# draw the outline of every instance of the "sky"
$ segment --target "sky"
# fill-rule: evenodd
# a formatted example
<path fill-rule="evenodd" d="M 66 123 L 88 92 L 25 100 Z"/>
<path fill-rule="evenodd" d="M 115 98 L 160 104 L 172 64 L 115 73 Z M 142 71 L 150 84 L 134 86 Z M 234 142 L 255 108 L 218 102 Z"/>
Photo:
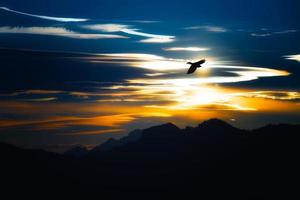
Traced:
<path fill-rule="evenodd" d="M 212 118 L 220 118 L 237 127 L 248 129 L 257 128 L 270 123 L 300 123 L 300 24 L 299 1 L 286 0 L 220 1 L 215 0 L 205 1 L 188 0 L 184 1 L 168 0 L 153 1 L 121 0 L 75 0 L 53 1 L 29 0 L 25 1 L 9 0 L 0 0 L 0 11 L 0 141 L 15 144 L 22 147 L 41 148 L 52 151 L 61 152 L 76 145 L 82 145 L 90 148 L 103 142 L 112 137 L 119 138 L 136 129 L 171 122 L 182 128 L 189 126 L 196 126 L 204 120 Z M 202 67 L 193 74 L 185 74 L 189 67 L 186 63 L 200 60 L 207 59 Z"/>

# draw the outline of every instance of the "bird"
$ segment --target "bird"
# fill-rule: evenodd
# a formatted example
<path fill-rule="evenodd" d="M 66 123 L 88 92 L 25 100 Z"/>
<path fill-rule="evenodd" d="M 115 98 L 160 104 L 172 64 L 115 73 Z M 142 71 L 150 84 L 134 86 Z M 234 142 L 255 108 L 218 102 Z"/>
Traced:
<path fill-rule="evenodd" d="M 191 65 L 187 72 L 187 74 L 190 74 L 196 71 L 198 67 L 199 68 L 202 67 L 201 64 L 205 63 L 205 59 L 203 59 L 197 62 L 191 63 L 193 62 L 188 62 L 186 63 Z"/>

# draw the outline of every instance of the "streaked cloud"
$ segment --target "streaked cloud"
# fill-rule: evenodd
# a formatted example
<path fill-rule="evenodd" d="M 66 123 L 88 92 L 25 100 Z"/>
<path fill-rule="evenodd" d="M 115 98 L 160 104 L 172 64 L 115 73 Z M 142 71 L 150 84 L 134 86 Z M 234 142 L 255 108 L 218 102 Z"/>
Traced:
<path fill-rule="evenodd" d="M 129 25 L 117 24 L 96 24 L 94 25 L 84 25 L 83 27 L 88 29 L 93 30 L 105 32 L 122 32 L 122 30 L 127 29 L 131 28 L 130 27 Z"/>
<path fill-rule="evenodd" d="M 208 32 L 223 33 L 229 31 L 226 28 L 219 26 L 203 25 L 205 26 L 195 26 L 185 27 L 186 30 L 196 30 L 198 29 L 208 31 Z"/>
<path fill-rule="evenodd" d="M 251 33 L 250 35 L 254 37 L 268 37 L 273 35 L 270 33 Z"/>
<path fill-rule="evenodd" d="M 144 43 L 169 43 L 174 41 L 173 37 L 157 37 L 153 38 L 145 39 L 139 41 L 139 42 Z"/>
<path fill-rule="evenodd" d="M 298 32 L 298 31 L 294 29 L 289 29 L 291 30 L 286 30 L 274 32 L 272 33 L 276 34 L 283 34 L 294 33 Z"/>
<path fill-rule="evenodd" d="M 300 54 L 294 54 L 296 55 L 291 55 L 283 56 L 287 59 L 290 60 L 294 60 L 300 62 Z"/>
<path fill-rule="evenodd" d="M 239 94 L 237 94 L 237 95 L 254 98 L 261 98 L 277 100 L 284 100 L 291 101 L 300 100 L 300 93 L 296 91 L 256 91 L 254 92 L 250 92 Z"/>
<path fill-rule="evenodd" d="M 217 83 L 220 87 L 226 83 L 236 83 L 257 80 L 265 77 L 288 76 L 289 72 L 281 70 L 263 67 L 258 67 L 224 64 L 216 58 L 208 58 L 207 61 L 200 70 L 196 71 L 192 76 L 182 76 L 188 68 L 186 64 L 187 60 L 183 59 L 179 59 L 169 58 L 153 54 L 127 53 L 109 53 L 105 54 L 91 54 L 87 56 L 81 56 L 80 59 L 99 64 L 108 63 L 116 64 L 120 66 L 146 69 L 140 76 L 126 79 L 121 81 L 111 83 L 104 85 L 99 85 L 91 90 L 82 91 L 34 90 L 16 91 L 22 95 L 20 100 L 26 100 L 26 95 L 36 94 L 35 99 L 40 99 L 52 97 L 68 96 L 69 100 L 80 97 L 83 102 L 96 102 L 102 105 L 114 104 L 114 106 L 126 102 L 131 105 L 137 105 L 154 110 L 141 113 L 130 109 L 123 112 L 135 113 L 139 118 L 146 113 L 156 113 L 161 109 L 169 111 L 164 115 L 170 115 L 170 110 L 188 110 L 192 109 L 217 110 L 230 110 L 255 111 L 256 107 L 252 105 L 243 104 L 235 98 L 245 97 L 249 98 L 255 97 L 260 98 L 264 95 L 270 96 L 273 94 L 261 94 L 242 92 L 228 92 L 227 90 L 214 87 Z M 119 108 L 114 110 L 121 112 Z"/>
<path fill-rule="evenodd" d="M 166 59 L 164 57 L 152 54 L 134 53 L 113 53 L 109 54 L 109 53 L 107 54 L 99 54 L 96 56 L 101 56 L 98 58 L 104 58 L 105 60 L 105 57 L 101 57 L 102 56 L 111 57 L 120 60 L 134 59 L 139 60 L 162 60 Z M 93 57 L 96 58 L 98 57 Z"/>
<path fill-rule="evenodd" d="M 290 74 L 287 71 L 261 67 L 226 65 L 222 65 L 218 62 L 208 61 L 201 71 L 196 72 L 195 76 L 189 77 L 178 77 L 177 73 L 184 73 L 187 69 L 186 60 L 167 58 L 160 56 L 149 54 L 106 54 L 99 57 L 103 56 L 110 61 L 119 63 L 126 62 L 128 66 L 138 67 L 154 71 L 153 76 L 147 73 L 145 78 L 134 78 L 126 80 L 125 84 L 112 85 L 103 89 L 117 91 L 120 93 L 125 92 L 121 99 L 114 95 L 109 98 L 110 101 L 114 100 L 123 102 L 128 100 L 146 103 L 146 107 L 151 108 L 173 110 L 207 109 L 214 110 L 235 110 L 254 111 L 257 109 L 252 105 L 241 105 L 239 101 L 235 100 L 236 96 L 226 91 L 208 86 L 213 84 L 234 83 L 250 81 L 265 77 L 286 76 Z M 214 71 L 219 71 L 226 75 L 219 75 L 214 73 Z M 205 70 L 212 71 L 207 74 L 200 75 Z M 167 76 L 164 71 L 169 71 Z"/>
<path fill-rule="evenodd" d="M 191 46 L 192 47 L 172 47 L 164 48 L 165 51 L 190 51 L 194 52 L 207 51 L 211 49 L 209 48 L 199 47 L 195 47 Z"/>
<path fill-rule="evenodd" d="M 161 21 L 149 20 L 128 20 L 128 22 L 142 23 L 146 24 L 153 23 L 158 23 Z"/>
<path fill-rule="evenodd" d="M 126 54 L 102 54 L 98 57 L 93 57 L 92 61 L 98 63 L 103 61 L 120 64 L 124 63 L 128 66 L 143 68 L 154 72 L 152 73 L 146 73 L 144 78 L 135 78 L 127 79 L 125 83 L 102 87 L 106 91 L 116 91 L 117 93 L 108 94 L 107 99 L 101 99 L 100 102 L 144 102 L 146 107 L 175 110 L 178 109 L 206 109 L 231 110 L 247 110 L 251 111 L 256 110 L 255 107 L 240 105 L 238 101 L 232 99 L 237 98 L 233 94 L 209 86 L 209 85 L 229 83 L 235 83 L 256 80 L 264 77 L 287 76 L 289 72 L 282 70 L 261 67 L 226 65 L 222 65 L 218 62 L 208 61 L 202 69 L 196 72 L 194 76 L 188 77 L 182 77 L 177 74 L 185 73 L 187 69 L 186 60 L 167 58 L 151 54 Z M 202 74 L 206 70 L 208 70 L 208 74 Z M 220 73 L 215 73 L 216 70 Z"/>
<path fill-rule="evenodd" d="M 16 91 L 8 93 L 0 93 L 0 98 L 1 96 L 4 97 L 15 97 L 23 95 L 53 95 L 64 93 L 64 91 L 54 90 L 19 90 L 21 91 Z"/>
<path fill-rule="evenodd" d="M 106 134 L 111 133 L 117 133 L 124 132 L 124 129 L 107 129 L 103 130 L 96 130 L 80 131 L 72 132 L 69 134 L 68 135 L 94 135 Z"/>
<path fill-rule="evenodd" d="M 111 32 L 109 33 L 116 32 L 122 32 L 130 35 L 134 35 L 144 37 L 148 38 L 146 39 L 140 40 L 140 42 L 145 43 L 167 43 L 175 41 L 175 36 L 164 35 L 152 34 L 138 31 L 140 30 L 132 27 L 132 26 L 120 24 L 97 24 L 95 25 L 87 25 L 82 27 L 84 27 L 91 30 L 95 30 L 105 32 Z"/>
<path fill-rule="evenodd" d="M 33 90 L 29 90 L 19 91 L 19 93 L 34 94 L 58 94 L 63 93 L 63 91 L 57 90 L 40 90 L 37 89 Z"/>
<path fill-rule="evenodd" d="M 67 37 L 77 39 L 110 39 L 127 38 L 127 37 L 119 35 L 111 34 L 88 34 L 75 32 L 62 27 L 12 27 L 6 26 L 4 27 L 0 27 L 0 34 L 24 34 L 45 35 L 49 35 L 54 36 Z"/>
<path fill-rule="evenodd" d="M 187 60 L 183 59 L 178 59 L 168 58 L 152 54 L 125 53 L 117 54 L 98 54 L 98 56 L 90 57 L 86 59 L 90 62 L 99 63 L 112 63 L 124 65 L 146 69 L 153 71 L 161 72 L 166 71 L 169 73 L 177 72 L 181 70 L 187 70 L 188 66 L 186 64 Z M 277 70 L 269 68 L 258 67 L 244 66 L 226 65 L 222 65 L 215 61 L 209 60 L 203 65 L 203 70 L 216 69 L 225 71 L 233 75 L 232 76 L 216 77 L 212 76 L 208 77 L 194 77 L 187 79 L 193 83 L 219 83 L 238 82 L 245 81 L 254 80 L 260 77 L 283 76 L 289 75 L 288 71 L 281 70 Z M 175 79 L 158 79 L 157 81 L 162 84 L 167 81 L 177 81 L 180 79 Z M 187 80 L 185 77 L 179 80 Z M 156 81 L 154 78 L 150 81 Z"/>
<path fill-rule="evenodd" d="M 271 32 L 273 31 L 266 32 L 267 31 L 270 29 L 260 29 L 263 31 L 265 32 L 263 32 L 253 33 L 249 34 L 254 37 L 268 37 L 273 35 L 277 35 L 294 33 L 298 32 L 297 30 L 293 29 L 284 30 L 280 31 L 275 31 Z"/>
<path fill-rule="evenodd" d="M 6 7 L 0 7 L 1 10 L 5 10 L 6 11 L 15 13 L 28 16 L 33 17 L 39 18 L 42 19 L 57 21 L 62 22 L 83 22 L 88 21 L 88 19 L 80 18 L 71 18 L 59 17 L 55 17 L 39 15 L 27 13 L 14 10 L 11 9 Z"/>
<path fill-rule="evenodd" d="M 175 40 L 175 36 L 161 35 L 145 33 L 137 31 L 139 29 L 123 29 L 122 32 L 129 34 L 145 37 L 148 37 L 149 39 L 140 40 L 140 42 L 149 43 L 164 43 L 173 42 Z"/>
<path fill-rule="evenodd" d="M 45 119 L 39 119 L 17 120 L 0 120 L 0 127 L 20 126 L 24 126 L 33 125 L 37 128 L 46 130 L 53 129 L 61 128 L 71 126 L 88 126 L 111 127 L 117 127 L 121 125 L 122 124 L 126 123 L 135 119 L 134 117 L 126 114 L 123 115 L 121 114 L 119 115 L 111 115 L 89 116 L 85 117 L 69 116 L 59 116 L 49 117 Z"/>
<path fill-rule="evenodd" d="M 137 83 L 150 84 L 156 84 L 161 85 L 170 84 L 174 85 L 178 84 L 182 85 L 189 86 L 200 84 L 209 84 L 234 83 L 255 80 L 263 77 L 286 76 L 290 74 L 286 71 L 282 70 L 278 70 L 267 68 L 252 67 L 238 66 L 211 66 L 211 70 L 219 68 L 224 72 L 230 73 L 232 75 L 224 76 L 215 76 L 211 75 L 207 77 L 180 78 L 169 78 L 158 79 L 160 78 L 154 79 L 134 79 L 128 80 L 132 83 L 139 84 Z"/>
<path fill-rule="evenodd" d="M 144 75 L 151 77 L 158 76 L 166 75 L 168 73 L 148 73 Z"/>
<path fill-rule="evenodd" d="M 47 97 L 45 98 L 28 99 L 25 99 L 25 101 L 40 102 L 44 102 L 53 101 L 59 99 L 56 97 Z"/>
<path fill-rule="evenodd" d="M 86 58 L 89 62 L 98 63 L 111 63 L 130 66 L 135 67 L 142 68 L 155 71 L 161 71 L 176 70 L 185 69 L 186 67 L 186 61 L 184 60 L 178 59 L 164 58 L 166 57 L 159 56 L 152 54 L 129 53 L 128 53 L 117 53 L 113 54 L 99 54 L 98 56 Z"/>
<path fill-rule="evenodd" d="M 23 127 L 29 130 L 40 131 L 50 130 L 57 131 L 62 130 L 61 133 L 65 135 L 71 135 L 76 133 L 76 135 L 85 134 L 101 134 L 111 132 L 103 130 L 114 130 L 115 133 L 117 129 L 122 130 L 121 126 L 130 123 L 138 118 L 151 117 L 169 117 L 170 115 L 165 113 L 156 111 L 157 112 L 151 111 L 154 109 L 143 109 L 143 107 L 120 105 L 110 105 L 106 102 L 104 105 L 99 102 L 93 103 L 87 103 L 83 106 L 82 102 L 78 103 L 44 102 L 46 103 L 31 102 L 1 101 L 0 102 L 0 106 L 2 113 L 13 113 L 19 116 L 25 115 L 27 118 L 9 119 L 0 118 L 0 128 Z M 96 131 L 94 132 L 90 132 L 86 130 Z"/>

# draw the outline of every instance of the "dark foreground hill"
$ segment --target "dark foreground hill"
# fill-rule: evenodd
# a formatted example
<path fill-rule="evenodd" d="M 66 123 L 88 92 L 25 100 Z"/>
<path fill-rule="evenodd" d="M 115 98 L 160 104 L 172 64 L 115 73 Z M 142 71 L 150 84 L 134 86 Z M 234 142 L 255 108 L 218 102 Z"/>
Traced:
<path fill-rule="evenodd" d="M 60 155 L 39 150 L 25 150 L 6 144 L 0 144 L 1 167 L 0 172 L 2 185 L 1 194 L 16 197 L 24 197 L 28 196 L 62 198 L 80 197 L 87 198 L 93 196 L 102 199 L 136 198 L 143 199 L 147 198 L 168 199 L 180 197 L 186 199 L 196 198 L 202 199 L 300 199 L 299 191 L 300 165 L 299 161 L 300 149 L 300 125 L 271 125 L 251 131 L 240 130 L 220 120 L 213 119 L 204 122 L 197 127 L 193 128 L 180 129 L 170 123 L 142 130 L 135 131 L 124 138 L 119 140 L 111 140 L 89 151 L 78 148 L 71 150 L 65 155 Z"/>

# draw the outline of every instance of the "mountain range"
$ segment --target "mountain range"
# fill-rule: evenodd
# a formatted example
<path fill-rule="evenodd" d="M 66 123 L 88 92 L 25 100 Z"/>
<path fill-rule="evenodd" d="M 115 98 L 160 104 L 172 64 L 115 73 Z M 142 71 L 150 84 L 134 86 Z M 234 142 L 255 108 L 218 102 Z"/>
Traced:
<path fill-rule="evenodd" d="M 80 147 L 76 147 L 67 151 L 64 155 L 38 150 L 22 149 L 8 144 L 0 143 L 1 168 L 0 173 L 3 184 L 2 193 L 14 197 L 37 196 L 41 195 L 74 197 L 96 195 L 110 199 L 125 198 L 175 198 L 179 197 L 188 198 L 218 199 L 222 198 L 241 199 L 300 199 L 299 190 L 300 166 L 299 162 L 300 144 L 300 125 L 292 125 L 284 124 L 270 125 L 254 130 L 244 130 L 236 128 L 219 119 L 210 119 L 200 124 L 196 127 L 189 127 L 181 129 L 170 123 L 132 132 L 122 139 L 110 139 L 106 142 L 90 150 Z"/>

